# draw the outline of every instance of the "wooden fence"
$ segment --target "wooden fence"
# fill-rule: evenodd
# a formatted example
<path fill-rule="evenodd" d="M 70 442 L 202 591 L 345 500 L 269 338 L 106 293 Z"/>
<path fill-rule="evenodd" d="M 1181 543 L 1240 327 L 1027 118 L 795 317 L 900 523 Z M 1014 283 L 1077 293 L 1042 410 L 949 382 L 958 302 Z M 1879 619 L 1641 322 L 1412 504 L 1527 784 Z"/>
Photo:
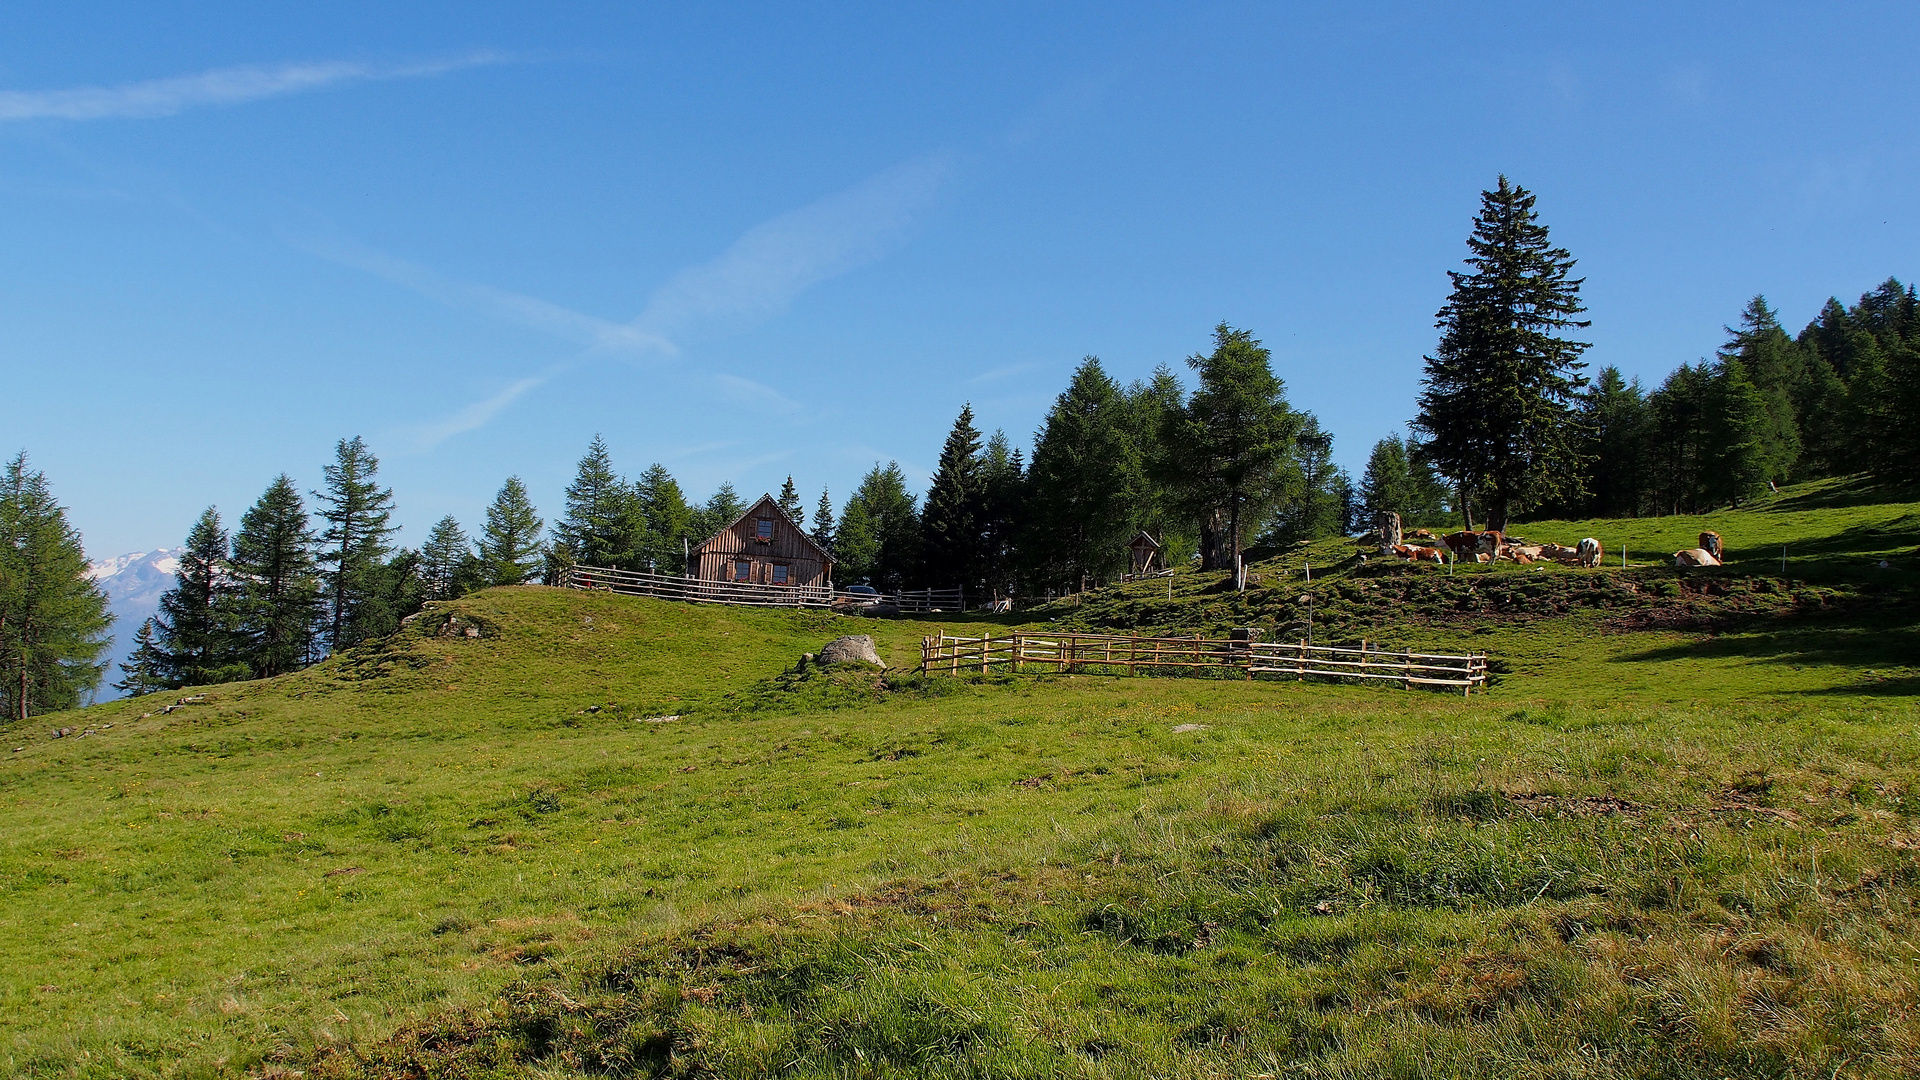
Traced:
<path fill-rule="evenodd" d="M 1261 676 L 1303 679 L 1307 676 L 1388 680 L 1411 686 L 1459 688 L 1466 694 L 1487 684 L 1487 654 L 1431 654 L 1409 651 L 1389 651 L 1363 641 L 1358 648 L 1227 639 L 1169 638 L 1083 634 L 1044 634 L 1016 631 L 1003 636 L 957 637 L 944 635 L 923 638 L 921 671 L 938 673 L 989 672 L 997 665 L 1002 671 L 1023 672 L 1030 666 L 1059 672 L 1114 671 L 1196 675 L 1211 671 L 1236 673 L 1249 680 Z"/>
<path fill-rule="evenodd" d="M 714 581 L 652 573 L 575 565 L 564 570 L 558 583 L 564 587 L 639 595 L 679 601 L 755 606 L 828 608 L 838 606 L 892 605 L 904 612 L 964 610 L 964 589 L 909 591 L 893 594 L 851 592 L 824 586 L 778 585 L 744 582 Z"/>

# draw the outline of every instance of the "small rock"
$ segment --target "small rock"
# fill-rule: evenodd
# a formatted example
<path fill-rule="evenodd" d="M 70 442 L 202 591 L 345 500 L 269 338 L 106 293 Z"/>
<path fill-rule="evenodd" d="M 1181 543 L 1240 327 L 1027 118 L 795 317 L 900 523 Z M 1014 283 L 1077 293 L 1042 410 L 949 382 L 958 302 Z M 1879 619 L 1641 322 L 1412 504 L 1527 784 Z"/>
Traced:
<path fill-rule="evenodd" d="M 666 715 L 643 718 L 642 722 L 649 723 L 662 723 L 676 721 L 682 718 L 680 714 Z"/>
<path fill-rule="evenodd" d="M 476 626 L 470 626 L 465 629 L 465 636 L 469 639 L 478 639 L 482 636 L 480 628 Z"/>
<path fill-rule="evenodd" d="M 877 652 L 872 638 L 868 635 L 847 635 L 835 639 L 822 648 L 818 655 L 818 662 L 823 665 L 843 663 L 860 663 L 884 669 L 886 665 Z"/>
<path fill-rule="evenodd" d="M 1184 723 L 1176 726 L 1172 729 L 1173 733 L 1187 733 L 1208 730 L 1208 725 L 1195 723 Z"/>

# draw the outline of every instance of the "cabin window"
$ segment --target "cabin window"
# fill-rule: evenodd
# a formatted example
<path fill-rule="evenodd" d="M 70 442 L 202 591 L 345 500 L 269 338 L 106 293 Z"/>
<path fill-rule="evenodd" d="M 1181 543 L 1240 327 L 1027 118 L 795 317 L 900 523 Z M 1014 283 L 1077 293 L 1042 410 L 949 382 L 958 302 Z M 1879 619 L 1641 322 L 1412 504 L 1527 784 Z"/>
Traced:
<path fill-rule="evenodd" d="M 773 531 L 773 523 L 772 519 L 762 518 L 757 521 L 757 530 L 756 535 L 759 540 L 766 541 L 771 539 Z"/>
<path fill-rule="evenodd" d="M 734 568 L 734 580 L 739 581 L 746 581 L 750 580 L 751 567 L 751 562 L 744 560 L 735 561 Z"/>
<path fill-rule="evenodd" d="M 784 584 L 788 582 L 789 567 L 785 565 L 775 565 L 772 569 L 772 581 L 776 584 Z"/>

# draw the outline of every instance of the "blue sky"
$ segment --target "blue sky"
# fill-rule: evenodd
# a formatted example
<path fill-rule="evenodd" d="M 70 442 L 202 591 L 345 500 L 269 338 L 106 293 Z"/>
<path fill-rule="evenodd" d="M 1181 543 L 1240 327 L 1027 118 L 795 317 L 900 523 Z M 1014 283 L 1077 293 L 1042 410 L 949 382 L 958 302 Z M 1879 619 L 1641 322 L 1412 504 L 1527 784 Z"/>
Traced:
<path fill-rule="evenodd" d="M 1481 190 L 1503 171 L 1538 193 L 1543 217 L 1586 274 L 1593 360 L 1651 380 L 1712 351 L 1748 296 L 1765 292 L 1796 331 L 1830 294 L 1851 299 L 1889 275 L 1920 276 L 1920 88 L 1911 54 L 1920 6 L 1715 6 L 1373 5 L 1354 15 L 1284 5 L 1183 5 L 393 5 L 46 5 L 11 12 L 0 45 L 0 449 L 24 448 L 50 476 L 95 557 L 177 543 L 206 504 L 233 522 L 280 470 L 313 488 L 337 438 L 363 434 L 379 455 L 410 544 L 446 512 L 473 526 L 506 475 L 521 474 L 549 520 L 587 440 L 600 431 L 629 476 L 660 460 L 698 497 L 728 479 L 750 497 L 794 474 L 810 505 L 824 483 L 839 501 L 873 461 L 895 459 L 920 480 L 962 403 L 1024 445 L 1080 358 L 1095 353 L 1124 381 L 1203 349 L 1219 320 L 1250 328 L 1270 345 L 1293 402 L 1320 415 L 1349 469 L 1412 415 L 1420 365 Z"/>

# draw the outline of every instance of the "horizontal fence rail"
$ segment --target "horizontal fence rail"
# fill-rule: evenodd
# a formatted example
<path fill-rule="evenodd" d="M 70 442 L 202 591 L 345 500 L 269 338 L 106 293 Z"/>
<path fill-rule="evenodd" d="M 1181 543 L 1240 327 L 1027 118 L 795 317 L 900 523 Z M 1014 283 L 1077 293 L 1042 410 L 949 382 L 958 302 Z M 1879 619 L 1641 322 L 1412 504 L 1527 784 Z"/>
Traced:
<path fill-rule="evenodd" d="M 1485 653 L 1441 654 L 1386 650 L 1363 641 L 1358 648 L 1222 639 L 1015 632 L 1003 636 L 959 637 L 944 635 L 923 638 L 921 672 L 956 674 L 1027 670 L 1078 671 L 1119 670 L 1131 675 L 1143 671 L 1180 675 L 1198 675 L 1210 671 L 1236 673 L 1250 680 L 1259 676 L 1304 678 L 1308 676 L 1388 680 L 1411 686 L 1459 687 L 1465 695 L 1487 684 L 1487 657 Z"/>
<path fill-rule="evenodd" d="M 715 581 L 653 573 L 575 565 L 564 570 L 558 583 L 564 587 L 646 596 L 679 601 L 756 606 L 829 608 L 838 606 L 859 607 L 884 603 L 904 612 L 964 610 L 964 589 L 906 591 L 893 594 L 851 592 L 824 586 L 783 585 L 746 582 Z"/>

